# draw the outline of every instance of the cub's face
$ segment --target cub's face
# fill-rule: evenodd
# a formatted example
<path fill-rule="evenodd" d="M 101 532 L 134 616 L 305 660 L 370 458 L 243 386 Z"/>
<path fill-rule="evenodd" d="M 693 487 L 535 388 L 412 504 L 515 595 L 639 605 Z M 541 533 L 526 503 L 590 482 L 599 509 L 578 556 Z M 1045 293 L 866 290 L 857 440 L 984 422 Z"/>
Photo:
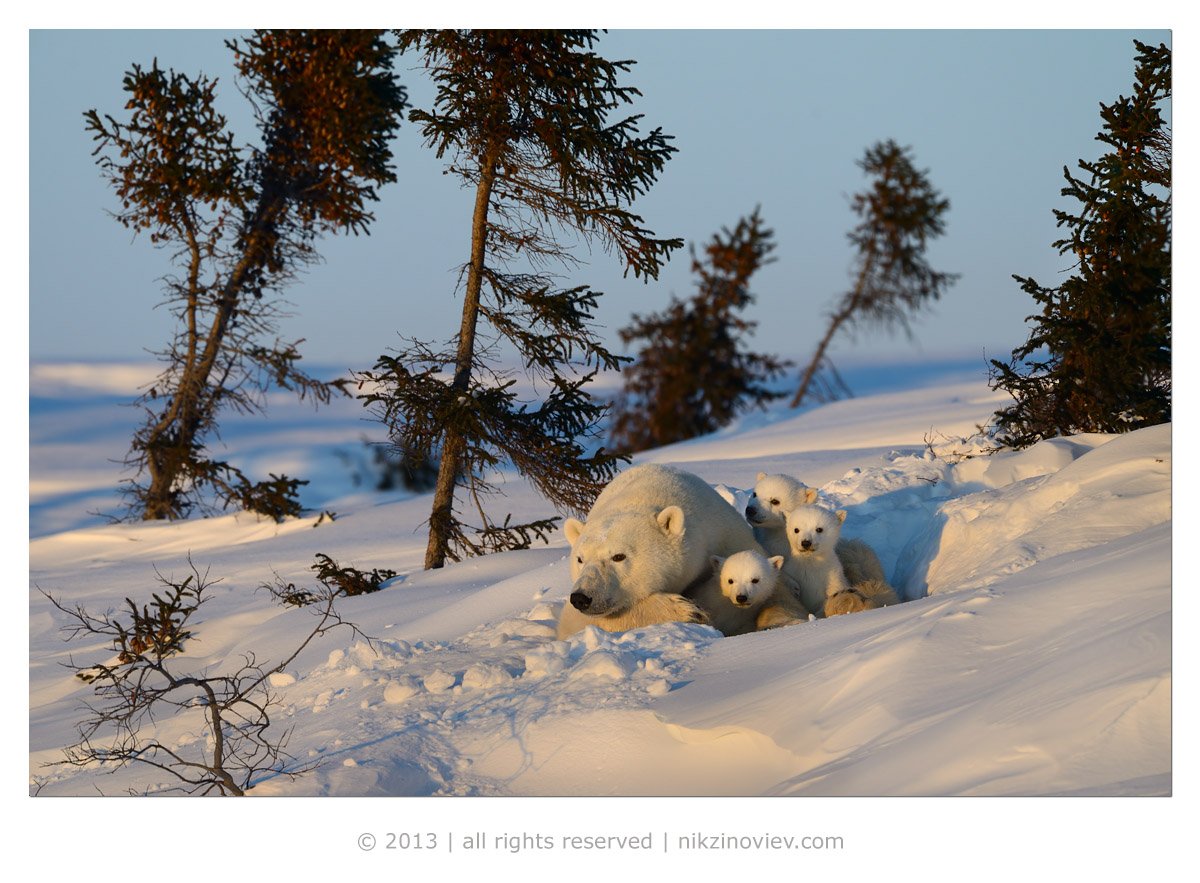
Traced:
<path fill-rule="evenodd" d="M 564 525 L 564 531 L 571 546 L 571 569 L 574 584 L 569 603 L 589 616 L 612 616 L 624 613 L 637 601 L 657 592 L 678 591 L 683 587 L 671 587 L 672 573 L 678 580 L 679 540 L 683 533 L 683 512 L 677 507 L 668 507 L 656 515 L 621 514 L 608 519 L 596 519 L 586 524 L 570 518 Z"/>
<path fill-rule="evenodd" d="M 823 557 L 832 552 L 840 536 L 840 530 L 847 513 L 842 510 L 835 512 L 820 506 L 803 506 L 788 513 L 786 520 L 786 533 L 792 554 L 802 558 Z"/>
<path fill-rule="evenodd" d="M 748 522 L 757 527 L 782 527 L 785 523 L 787 513 L 793 509 L 816 502 L 816 490 L 807 487 L 797 480 L 785 475 L 768 475 L 760 473 L 744 515 Z"/>
<path fill-rule="evenodd" d="M 768 559 L 755 551 L 742 551 L 724 559 L 714 556 L 713 563 L 723 595 L 737 607 L 752 607 L 762 602 L 774 591 L 777 574 L 784 561 L 782 555 Z"/>

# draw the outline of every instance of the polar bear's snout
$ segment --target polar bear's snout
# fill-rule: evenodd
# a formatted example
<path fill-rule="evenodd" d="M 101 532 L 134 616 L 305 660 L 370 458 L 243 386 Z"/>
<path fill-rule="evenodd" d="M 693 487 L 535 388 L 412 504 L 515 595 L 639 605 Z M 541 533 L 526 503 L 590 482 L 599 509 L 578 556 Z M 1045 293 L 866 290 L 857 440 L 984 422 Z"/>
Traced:
<path fill-rule="evenodd" d="M 581 612 L 585 612 L 592 616 L 603 616 L 617 612 L 625 608 L 627 604 L 622 603 L 624 596 L 618 581 L 610 568 L 601 563 L 590 563 L 583 568 L 575 582 L 569 599 L 572 606 Z"/>

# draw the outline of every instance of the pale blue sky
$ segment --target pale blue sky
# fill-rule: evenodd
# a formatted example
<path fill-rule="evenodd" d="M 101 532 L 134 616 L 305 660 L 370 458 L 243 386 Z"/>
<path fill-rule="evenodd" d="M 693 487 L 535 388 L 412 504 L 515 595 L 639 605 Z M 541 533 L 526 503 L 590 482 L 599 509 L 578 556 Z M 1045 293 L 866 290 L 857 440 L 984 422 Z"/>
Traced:
<path fill-rule="evenodd" d="M 1134 39 L 1170 42 L 1166 31 L 616 31 L 600 38 L 598 52 L 638 61 L 627 81 L 645 94 L 634 110 L 675 138 L 679 152 L 637 208 L 656 233 L 701 243 L 761 203 L 764 220 L 777 233 L 776 261 L 754 278 L 757 349 L 799 358 L 809 355 L 824 328 L 824 311 L 847 284 L 852 255 L 845 235 L 854 222 L 848 198 L 865 183 L 855 163 L 869 144 L 889 137 L 912 147 L 917 163 L 951 202 L 946 235 L 930 249 L 934 267 L 962 275 L 941 303 L 914 323 L 915 341 L 873 334 L 842 340 L 833 354 L 841 365 L 869 359 L 967 357 L 1004 356 L 1027 336 L 1023 321 L 1034 305 L 1010 277 L 1015 272 L 1052 285 L 1071 268 L 1050 246 L 1058 235 L 1051 209 L 1070 206 L 1060 195 L 1063 166 L 1098 155 L 1099 104 L 1132 91 Z M 225 109 L 243 142 L 255 137 L 222 41 L 234 31 L 33 31 L 30 40 L 30 353 L 33 358 L 137 358 L 167 341 L 172 327 L 157 280 L 170 270 L 166 253 L 131 235 L 105 214 L 116 202 L 93 162 L 81 114 L 91 107 L 121 118 L 123 73 L 135 61 L 220 77 Z M 327 238 L 318 246 L 325 260 L 285 293 L 296 314 L 281 325 L 284 337 L 304 339 L 305 360 L 342 370 L 366 368 L 402 336 L 444 340 L 458 327 L 457 268 L 466 257 L 471 199 L 420 141 L 416 127 L 405 123 L 395 144 L 398 182 L 383 189 L 372 236 Z M 626 280 L 612 255 L 580 253 L 588 261 L 563 281 L 605 291 L 597 318 L 607 342 L 621 350 L 615 333 L 636 312 L 650 312 L 693 290 L 687 253 L 679 252 L 656 284 Z M 431 91 L 412 59 L 400 59 L 401 76 L 417 105 L 426 107 Z"/>

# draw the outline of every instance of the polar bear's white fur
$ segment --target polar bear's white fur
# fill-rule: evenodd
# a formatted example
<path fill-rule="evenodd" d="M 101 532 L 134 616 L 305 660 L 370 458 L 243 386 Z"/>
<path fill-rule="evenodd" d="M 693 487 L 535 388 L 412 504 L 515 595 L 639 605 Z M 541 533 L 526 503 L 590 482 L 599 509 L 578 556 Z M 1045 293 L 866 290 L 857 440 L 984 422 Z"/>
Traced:
<path fill-rule="evenodd" d="M 786 528 L 787 515 L 795 509 L 816 504 L 818 492 L 792 477 L 784 474 L 769 475 L 759 471 L 753 493 L 745 511 L 746 518 L 754 529 L 755 537 L 769 555 L 790 555 L 790 543 Z M 836 553 L 851 584 L 873 580 L 887 582 L 880 560 L 867 544 L 860 540 L 841 540 L 836 547 Z"/>
<path fill-rule="evenodd" d="M 564 532 L 571 547 L 572 592 L 559 617 L 558 638 L 566 638 L 590 624 L 611 632 L 671 621 L 707 622 L 709 613 L 689 598 L 712 578 L 710 557 L 759 548 L 748 524 L 711 486 L 692 473 L 657 464 L 642 464 L 620 474 L 599 494 L 585 523 L 572 518 L 565 521 Z"/>
<path fill-rule="evenodd" d="M 716 582 L 707 584 L 704 591 L 719 595 L 704 605 L 711 613 L 711 623 L 728 636 L 807 621 L 809 614 L 796 597 L 794 582 L 782 572 L 785 556 L 768 557 L 755 550 L 745 550 L 725 558 L 713 556 L 712 561 Z"/>
<path fill-rule="evenodd" d="M 786 529 L 790 548 L 783 570 L 798 583 L 801 603 L 819 616 L 826 615 L 826 600 L 859 585 L 878 584 L 886 587 L 886 581 L 882 577 L 882 568 L 875 553 L 861 540 L 840 541 L 840 532 L 846 517 L 845 510 L 832 511 L 816 505 L 800 507 L 787 514 Z M 852 574 L 843 564 L 843 556 L 857 562 Z M 863 571 L 870 573 L 864 578 L 860 575 Z"/>

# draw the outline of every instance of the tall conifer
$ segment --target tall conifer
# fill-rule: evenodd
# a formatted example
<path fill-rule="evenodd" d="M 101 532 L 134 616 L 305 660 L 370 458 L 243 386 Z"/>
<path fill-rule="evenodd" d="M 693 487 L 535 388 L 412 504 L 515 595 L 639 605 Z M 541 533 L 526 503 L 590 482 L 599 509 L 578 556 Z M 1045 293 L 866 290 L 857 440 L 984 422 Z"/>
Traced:
<path fill-rule="evenodd" d="M 312 379 L 298 368 L 297 345 L 275 339 L 279 306 L 272 296 L 316 257 L 315 240 L 325 232 L 365 232 L 372 216 L 365 208 L 379 186 L 394 179 L 388 142 L 406 105 L 405 91 L 393 80 L 393 50 L 382 31 L 258 31 L 243 43 L 230 42 L 245 95 L 254 103 L 262 143 L 255 147 L 238 148 L 223 116 L 215 110 L 216 81 L 135 65 L 125 76 L 127 122 L 89 110 L 84 116 L 95 141 L 97 162 L 122 201 L 116 220 L 170 251 L 180 273 L 167 279 L 166 303 L 179 321 L 178 331 L 160 356 L 166 367 L 140 400 L 148 420 L 135 434 L 125 463 L 135 472 L 127 487 L 133 517 L 169 520 L 185 516 L 195 507 L 237 506 L 279 518 L 299 513 L 296 479 L 272 475 L 270 481 L 252 482 L 233 465 L 210 458 L 206 448 L 223 410 L 260 411 L 272 384 L 327 402 L 335 386 Z"/>
<path fill-rule="evenodd" d="M 1054 210 L 1058 224 L 1070 233 L 1053 244 L 1060 254 L 1074 255 L 1075 273 L 1059 286 L 1048 288 L 1027 277 L 1013 276 L 1042 309 L 1028 319 L 1033 325 L 1028 341 L 1013 351 L 1009 362 L 992 360 L 992 387 L 1010 392 L 1015 403 L 996 413 L 999 441 L 1020 449 L 1048 437 L 1083 432 L 1122 432 L 1171 420 L 1171 133 L 1161 111 L 1171 96 L 1171 52 L 1165 45 L 1151 46 L 1135 41 L 1137 52 L 1134 94 L 1101 107 L 1102 131 L 1095 137 L 1109 148 L 1096 162 L 1079 161 L 1079 178 L 1063 167 L 1067 186 L 1060 192 L 1080 204 L 1076 212 Z"/>
<path fill-rule="evenodd" d="M 785 371 L 788 363 L 748 350 L 744 341 L 756 325 L 741 315 L 754 299 L 748 285 L 753 274 L 769 261 L 775 246 L 772 231 L 763 225 L 758 208 L 732 230 L 724 229 L 705 246 L 703 261 L 692 247 L 692 269 L 697 277 L 697 293 L 687 301 L 672 300 L 664 312 L 634 317 L 631 325 L 619 331 L 625 345 L 644 341 L 633 365 L 624 370 L 625 385 L 617 405 L 611 440 L 617 451 L 639 451 L 702 435 L 720 429 L 749 407 L 762 406 L 784 394 L 765 385 Z"/>
<path fill-rule="evenodd" d="M 432 569 L 466 554 L 523 547 L 554 530 L 556 517 L 517 525 L 488 515 L 483 500 L 497 489 L 489 479 L 492 469 L 509 461 L 555 506 L 582 513 L 616 471 L 619 459 L 601 449 L 589 455 L 583 447 L 607 409 L 591 399 L 585 387 L 598 370 L 615 368 L 620 361 L 597 341 L 590 325 L 600 294 L 585 286 L 558 289 L 553 271 L 577 265 L 565 237 L 579 237 L 615 251 L 634 276 L 653 279 L 679 241 L 656 238 L 630 207 L 652 185 L 674 149 L 660 129 L 639 133 L 640 116 L 613 116 L 641 93 L 618 82 L 634 62 L 607 60 L 592 51 L 598 35 L 592 31 L 409 31 L 399 32 L 401 50 L 419 56 L 438 87 L 433 108 L 412 113 L 425 138 L 475 196 L 463 274 L 461 327 L 443 349 L 415 341 L 396 355 L 383 355 L 364 377 L 375 385 L 365 399 L 387 426 L 397 447 L 440 461 L 429 526 L 425 566 Z M 515 349 L 538 396 L 524 401 L 515 387 L 516 378 L 495 365 L 494 356 L 500 343 Z M 460 518 L 461 491 L 481 522 L 472 528 Z"/>
<path fill-rule="evenodd" d="M 870 188 L 853 196 L 851 208 L 861 220 L 847 236 L 857 251 L 853 286 L 835 304 L 827 328 L 803 374 L 790 406 L 797 407 L 813 392 L 824 398 L 836 398 L 839 392 L 849 392 L 828 356 L 828 346 L 841 329 L 875 326 L 889 331 L 897 327 L 909 332 L 908 316 L 940 297 L 955 281 L 958 275 L 934 270 L 925 256 L 929 240 L 943 235 L 949 203 L 930 182 L 928 172 L 915 168 L 910 150 L 889 139 L 869 147 L 858 164 L 871 180 Z"/>

